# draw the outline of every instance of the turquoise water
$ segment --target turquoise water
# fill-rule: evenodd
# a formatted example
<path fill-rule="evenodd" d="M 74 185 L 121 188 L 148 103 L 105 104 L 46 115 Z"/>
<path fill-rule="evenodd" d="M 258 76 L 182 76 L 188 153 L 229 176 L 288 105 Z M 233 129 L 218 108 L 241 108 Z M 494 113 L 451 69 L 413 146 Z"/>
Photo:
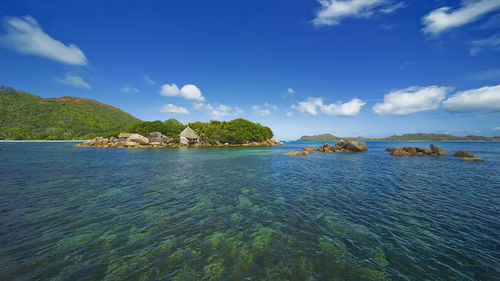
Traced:
<path fill-rule="evenodd" d="M 448 152 L 466 149 L 487 161 L 483 163 L 462 162 L 453 157 L 393 157 L 383 150 L 388 146 L 428 146 L 428 142 L 409 143 L 367 142 L 369 152 L 353 154 L 315 153 L 305 157 L 282 155 L 288 151 L 309 145 L 316 146 L 323 144 L 294 142 L 280 147 L 250 148 L 130 149 L 75 148 L 73 143 L 1 143 L 0 162 L 0 280 L 466 280 L 500 280 L 500 142 L 435 142 Z"/>

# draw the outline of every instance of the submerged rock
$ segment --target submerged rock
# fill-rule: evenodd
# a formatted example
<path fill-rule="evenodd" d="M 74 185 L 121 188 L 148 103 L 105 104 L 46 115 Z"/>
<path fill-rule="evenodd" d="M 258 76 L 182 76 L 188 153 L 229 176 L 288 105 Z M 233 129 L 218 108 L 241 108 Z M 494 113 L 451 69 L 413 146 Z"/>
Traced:
<path fill-rule="evenodd" d="M 309 152 L 307 151 L 290 151 L 292 152 L 285 153 L 285 155 L 300 156 L 305 156 L 309 154 Z"/>
<path fill-rule="evenodd" d="M 483 158 L 475 157 L 464 157 L 460 158 L 461 161 L 476 162 L 484 162 L 484 159 Z"/>
<path fill-rule="evenodd" d="M 457 151 L 454 155 L 454 156 L 459 157 L 474 157 L 474 156 L 471 152 L 460 150 L 461 151 Z"/>

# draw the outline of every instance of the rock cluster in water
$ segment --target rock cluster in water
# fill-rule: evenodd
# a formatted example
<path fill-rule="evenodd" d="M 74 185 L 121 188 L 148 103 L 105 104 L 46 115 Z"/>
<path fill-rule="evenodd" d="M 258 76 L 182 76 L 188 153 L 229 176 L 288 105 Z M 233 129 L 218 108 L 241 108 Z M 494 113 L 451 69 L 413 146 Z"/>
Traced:
<path fill-rule="evenodd" d="M 462 161 L 475 162 L 484 162 L 484 159 L 478 157 L 474 157 L 474 155 L 470 152 L 461 150 L 461 151 L 456 152 L 454 155 L 456 157 L 460 157 L 461 162 Z"/>
<path fill-rule="evenodd" d="M 391 152 L 389 153 L 393 156 L 421 156 L 425 155 L 436 156 L 446 156 L 448 155 L 443 149 L 438 146 L 431 144 L 429 149 L 418 147 L 407 147 L 399 148 L 401 147 L 393 148 L 386 148 L 386 151 Z"/>
<path fill-rule="evenodd" d="M 262 142 L 251 142 L 243 144 L 231 144 L 227 143 L 221 144 L 222 143 L 213 144 L 201 142 L 190 144 L 182 144 L 158 132 L 150 133 L 149 137 L 145 137 L 139 134 L 133 134 L 125 138 L 115 138 L 117 137 L 106 138 L 98 137 L 91 140 L 86 140 L 82 143 L 77 145 L 77 147 L 100 147 L 123 148 L 145 148 L 176 147 L 201 146 L 267 146 L 280 145 L 284 144 L 276 140 L 269 140 Z"/>
<path fill-rule="evenodd" d="M 287 155 L 307 155 L 311 152 L 363 152 L 368 150 L 366 145 L 364 142 L 360 142 L 342 139 L 333 146 L 327 143 L 320 147 L 319 148 L 307 147 L 300 149 L 303 151 L 292 151 L 284 154 Z"/>

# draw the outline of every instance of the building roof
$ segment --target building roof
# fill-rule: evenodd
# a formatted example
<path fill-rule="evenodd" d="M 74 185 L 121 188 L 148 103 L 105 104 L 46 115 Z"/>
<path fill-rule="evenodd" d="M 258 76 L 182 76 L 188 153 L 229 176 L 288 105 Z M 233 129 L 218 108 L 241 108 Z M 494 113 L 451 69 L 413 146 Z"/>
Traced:
<path fill-rule="evenodd" d="M 195 131 L 188 126 L 188 127 L 185 128 L 180 134 L 181 137 L 185 137 L 189 139 L 197 139 L 201 138 L 195 133 Z"/>

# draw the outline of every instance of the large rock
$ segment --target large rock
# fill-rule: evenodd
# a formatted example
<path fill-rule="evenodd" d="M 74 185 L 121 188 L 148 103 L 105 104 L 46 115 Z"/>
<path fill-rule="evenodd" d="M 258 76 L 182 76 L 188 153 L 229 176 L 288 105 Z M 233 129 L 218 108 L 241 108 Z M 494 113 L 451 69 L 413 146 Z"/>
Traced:
<path fill-rule="evenodd" d="M 109 141 L 112 143 L 115 143 L 119 141 L 119 139 L 115 137 L 110 137 Z"/>
<path fill-rule="evenodd" d="M 391 152 L 396 148 L 389 147 L 388 146 L 385 150 L 389 152 Z"/>
<path fill-rule="evenodd" d="M 411 154 L 405 150 L 401 148 L 397 147 L 399 148 L 395 148 L 390 154 L 393 156 L 410 156 Z"/>
<path fill-rule="evenodd" d="M 433 154 L 441 156 L 445 156 L 448 155 L 445 151 L 438 146 L 437 146 L 433 144 L 432 145 L 431 143 L 430 148 Z"/>
<path fill-rule="evenodd" d="M 285 155 L 300 156 L 305 156 L 309 154 L 309 152 L 307 151 L 290 151 L 292 152 L 285 153 Z"/>
<path fill-rule="evenodd" d="M 363 142 L 351 141 L 346 143 L 345 148 L 346 149 L 349 151 L 354 152 L 361 152 L 366 151 L 368 150 L 366 144 Z"/>
<path fill-rule="evenodd" d="M 414 147 L 403 147 L 403 151 L 404 150 L 410 154 L 411 155 L 417 155 L 417 149 Z"/>
<path fill-rule="evenodd" d="M 127 141 L 128 142 L 134 142 L 141 145 L 145 145 L 149 144 L 149 139 L 141 135 L 137 134 L 134 134 L 128 138 Z"/>
<path fill-rule="evenodd" d="M 454 155 L 454 156 L 459 157 L 474 157 L 474 156 L 471 152 L 460 150 L 462 151 L 457 151 Z"/>
<path fill-rule="evenodd" d="M 306 151 L 313 152 L 311 151 L 315 151 L 317 150 L 312 147 L 304 147 L 306 148 L 302 148 L 301 150 Z"/>

